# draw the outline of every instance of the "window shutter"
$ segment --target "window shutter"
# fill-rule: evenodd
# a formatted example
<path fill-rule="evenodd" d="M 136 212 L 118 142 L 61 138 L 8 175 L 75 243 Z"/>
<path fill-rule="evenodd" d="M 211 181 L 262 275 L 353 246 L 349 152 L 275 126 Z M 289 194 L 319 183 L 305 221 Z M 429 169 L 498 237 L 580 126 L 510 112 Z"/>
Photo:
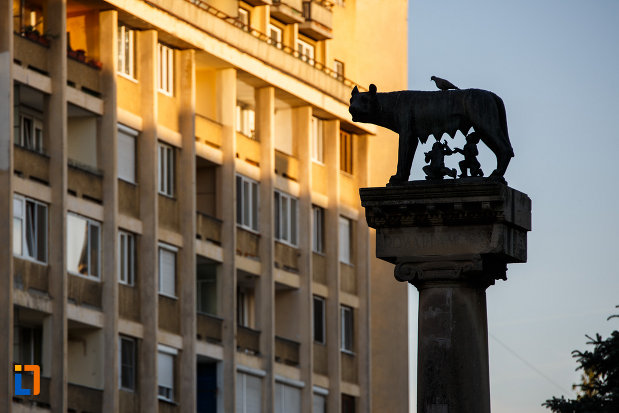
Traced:
<path fill-rule="evenodd" d="M 159 262 L 160 268 L 160 292 L 167 295 L 175 296 L 175 263 L 176 257 L 174 252 L 166 250 L 167 249 L 160 248 L 160 258 Z"/>
<path fill-rule="evenodd" d="M 261 413 L 261 394 L 262 392 L 261 379 L 258 377 L 250 375 L 245 375 L 246 381 L 246 409 L 244 413 Z"/>
<path fill-rule="evenodd" d="M 326 400 L 324 396 L 316 394 L 314 394 L 313 397 L 313 408 L 312 413 L 325 413 L 326 405 Z"/>
<path fill-rule="evenodd" d="M 118 132 L 118 177 L 129 182 L 135 182 L 135 137 L 128 134 L 120 130 Z"/>
<path fill-rule="evenodd" d="M 158 377 L 158 385 L 164 387 L 168 388 L 173 389 L 174 367 L 174 356 L 167 354 L 159 352 L 158 355 L 158 369 L 157 373 Z"/>
<path fill-rule="evenodd" d="M 350 263 L 350 220 L 339 216 L 339 258 L 340 262 Z"/>

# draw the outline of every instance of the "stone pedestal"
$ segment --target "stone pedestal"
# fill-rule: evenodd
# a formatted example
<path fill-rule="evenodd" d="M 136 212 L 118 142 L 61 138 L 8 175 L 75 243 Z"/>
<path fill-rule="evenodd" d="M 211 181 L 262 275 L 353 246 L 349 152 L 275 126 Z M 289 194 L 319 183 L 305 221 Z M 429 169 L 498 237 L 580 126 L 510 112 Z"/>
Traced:
<path fill-rule="evenodd" d="M 376 256 L 394 264 L 396 280 L 412 283 L 419 291 L 417 413 L 490 413 L 487 323 L 485 289 L 499 279 L 506 279 L 507 263 L 526 263 L 526 234 L 531 228 L 531 201 L 528 196 L 503 184 L 482 179 L 471 178 L 467 180 L 433 182 L 415 181 L 402 186 L 381 188 L 364 188 L 360 190 L 362 205 L 365 209 L 368 225 L 376 230 Z"/>

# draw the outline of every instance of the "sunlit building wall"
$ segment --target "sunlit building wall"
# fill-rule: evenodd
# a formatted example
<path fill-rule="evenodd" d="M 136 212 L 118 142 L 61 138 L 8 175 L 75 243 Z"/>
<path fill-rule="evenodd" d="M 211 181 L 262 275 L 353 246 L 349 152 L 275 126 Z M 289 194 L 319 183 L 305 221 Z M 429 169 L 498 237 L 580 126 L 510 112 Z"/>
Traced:
<path fill-rule="evenodd" d="M 347 110 L 351 89 L 375 83 L 382 91 L 406 88 L 406 1 L 352 0 L 247 0 L 0 0 L 0 91 L 0 142 L 1 218 L 7 225 L 1 226 L 0 328 L 6 332 L 0 352 L 0 362 L 7 366 L 0 380 L 0 411 L 111 412 L 336 412 L 405 411 L 408 407 L 408 325 L 406 287 L 394 281 L 392 267 L 374 260 L 374 235 L 368 230 L 358 196 L 358 187 L 384 185 L 394 170 L 397 136 L 370 125 L 352 123 Z M 14 396 L 12 364 L 41 365 L 40 395 Z M 34 378 L 24 374 L 22 387 L 32 387 Z"/>

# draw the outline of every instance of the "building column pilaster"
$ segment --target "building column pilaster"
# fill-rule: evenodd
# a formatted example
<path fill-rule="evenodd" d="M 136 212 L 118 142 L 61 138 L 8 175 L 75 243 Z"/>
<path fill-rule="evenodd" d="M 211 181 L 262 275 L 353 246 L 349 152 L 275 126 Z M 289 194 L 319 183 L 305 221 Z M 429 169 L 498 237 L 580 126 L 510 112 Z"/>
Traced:
<path fill-rule="evenodd" d="M 260 160 L 259 219 L 260 244 L 259 253 L 262 269 L 259 281 L 256 305 L 258 309 L 257 316 L 257 324 L 260 331 L 260 349 L 264 362 L 264 368 L 266 375 L 263 380 L 263 412 L 274 412 L 274 391 L 275 315 L 274 266 L 274 210 L 275 157 L 274 148 L 274 87 L 264 87 L 256 90 L 256 129 L 258 138 L 260 142 Z"/>
<path fill-rule="evenodd" d="M 157 352 L 158 340 L 158 193 L 157 180 L 158 176 L 157 123 L 157 32 L 153 30 L 137 32 L 138 54 L 138 76 L 141 85 L 142 131 L 137 140 L 137 152 L 141 156 L 138 165 L 138 175 L 140 202 L 140 215 L 143 231 L 139 241 L 138 256 L 139 263 L 141 318 L 143 329 L 143 335 L 139 348 L 139 381 L 140 407 L 142 412 L 158 412 Z"/>

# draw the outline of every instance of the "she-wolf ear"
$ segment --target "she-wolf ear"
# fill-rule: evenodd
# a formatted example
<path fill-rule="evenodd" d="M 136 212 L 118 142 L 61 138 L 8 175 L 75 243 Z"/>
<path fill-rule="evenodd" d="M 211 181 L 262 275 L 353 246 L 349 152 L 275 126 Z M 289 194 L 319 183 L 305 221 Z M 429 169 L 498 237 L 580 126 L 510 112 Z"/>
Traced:
<path fill-rule="evenodd" d="M 351 96 L 354 96 L 358 94 L 359 92 L 358 88 L 356 85 L 352 91 Z"/>
<path fill-rule="evenodd" d="M 372 84 L 370 84 L 369 88 L 369 92 L 372 94 L 376 94 L 377 90 L 377 89 L 376 85 Z"/>

